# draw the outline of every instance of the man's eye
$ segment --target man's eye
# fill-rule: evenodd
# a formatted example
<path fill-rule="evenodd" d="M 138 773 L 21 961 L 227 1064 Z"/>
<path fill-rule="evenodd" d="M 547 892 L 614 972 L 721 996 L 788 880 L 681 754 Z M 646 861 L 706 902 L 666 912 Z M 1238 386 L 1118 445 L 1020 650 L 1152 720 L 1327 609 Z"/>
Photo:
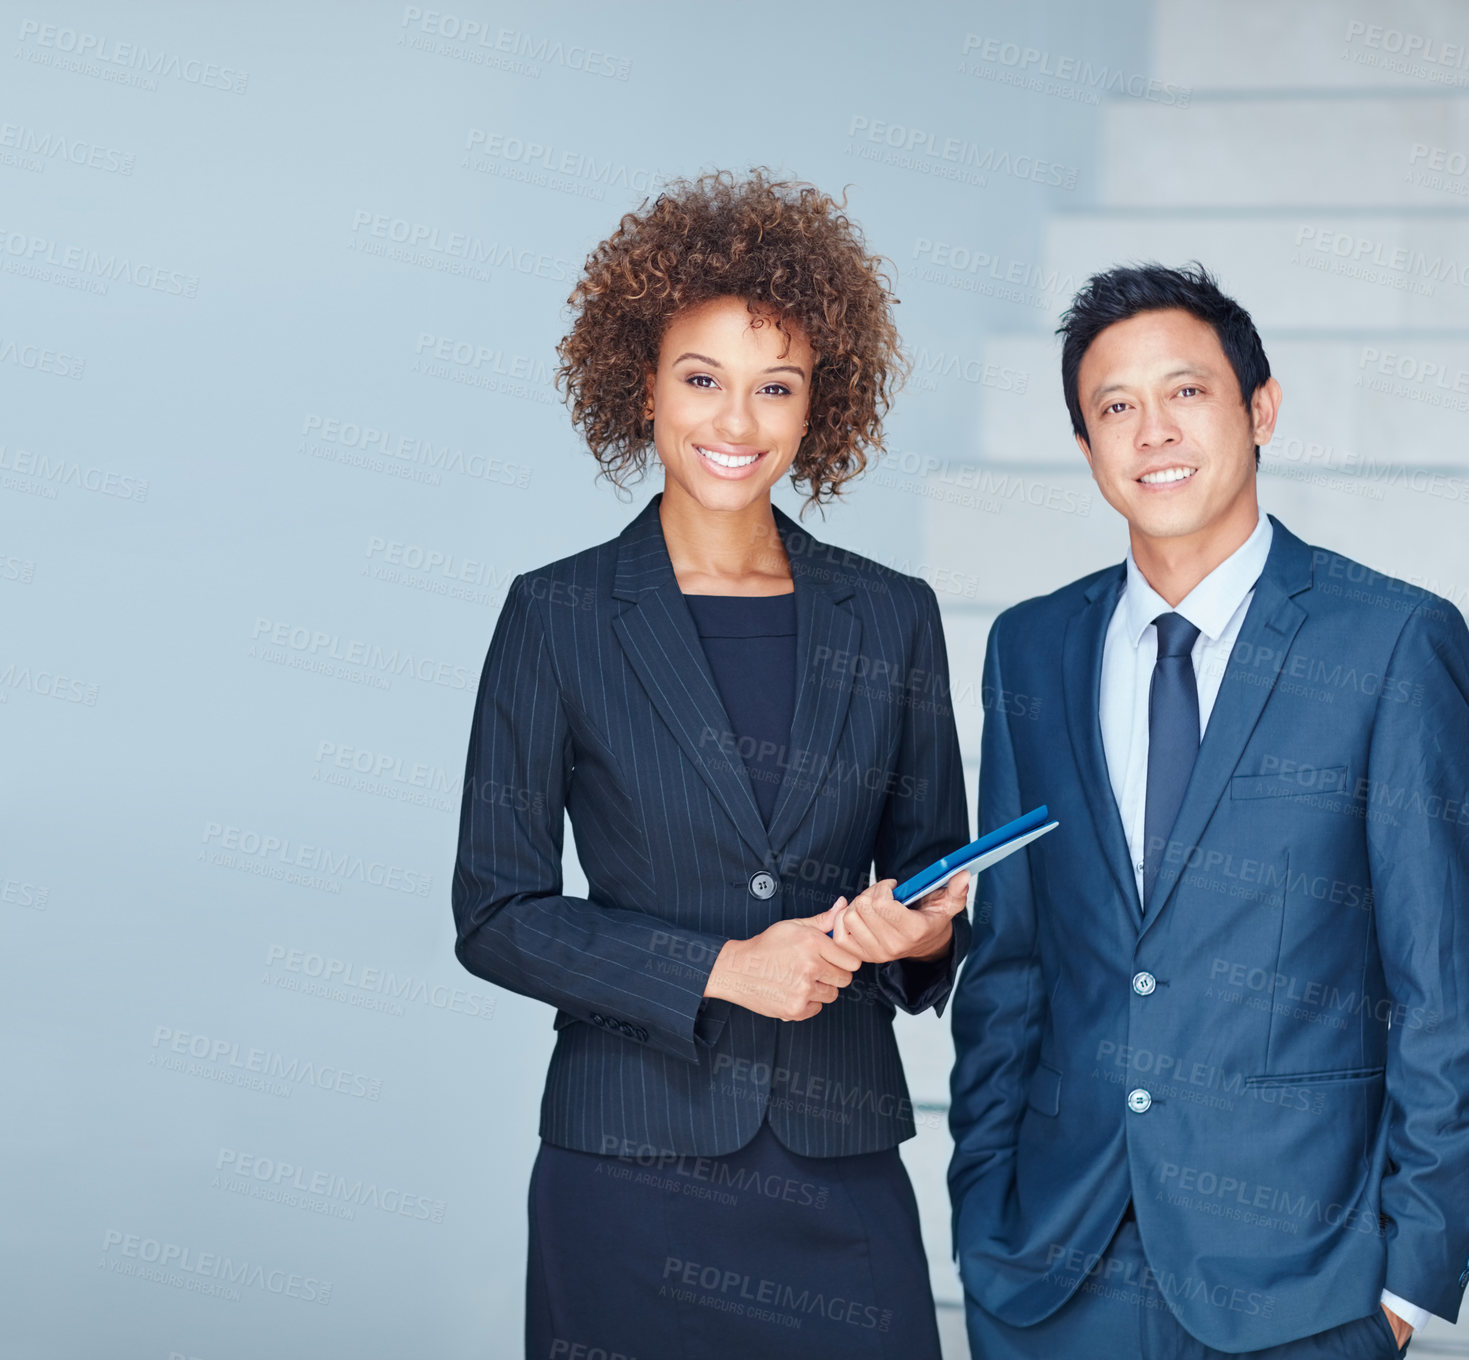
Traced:
<path fill-rule="evenodd" d="M 1200 389 L 1193 386 L 1186 386 L 1179 390 L 1179 396 L 1187 396 L 1199 393 Z"/>
<path fill-rule="evenodd" d="M 1127 403 L 1120 401 L 1109 404 L 1105 409 L 1105 413 L 1110 414 L 1116 414 L 1124 411 L 1127 407 Z"/>

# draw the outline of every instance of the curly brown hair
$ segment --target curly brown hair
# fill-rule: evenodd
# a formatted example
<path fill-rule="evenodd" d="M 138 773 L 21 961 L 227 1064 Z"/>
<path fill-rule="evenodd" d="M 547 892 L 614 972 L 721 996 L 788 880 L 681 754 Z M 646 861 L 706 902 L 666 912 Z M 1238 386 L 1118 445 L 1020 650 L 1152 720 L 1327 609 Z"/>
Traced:
<path fill-rule="evenodd" d="M 574 324 L 558 347 L 557 382 L 604 475 L 620 486 L 646 469 L 653 429 L 645 414 L 648 375 L 656 370 L 660 341 L 671 318 L 682 309 L 720 297 L 741 297 L 753 314 L 772 313 L 777 328 L 800 327 L 815 354 L 808 428 L 790 472 L 793 485 L 809 485 L 808 505 L 828 500 L 865 467 L 868 451 L 882 449 L 881 422 L 908 369 L 892 316 L 893 297 L 882 257 L 868 254 L 861 231 L 843 212 L 844 205 L 806 182 L 773 180 L 760 168 L 739 179 L 727 171 L 669 182 L 655 200 L 624 216 L 615 232 L 593 250 L 569 300 Z"/>

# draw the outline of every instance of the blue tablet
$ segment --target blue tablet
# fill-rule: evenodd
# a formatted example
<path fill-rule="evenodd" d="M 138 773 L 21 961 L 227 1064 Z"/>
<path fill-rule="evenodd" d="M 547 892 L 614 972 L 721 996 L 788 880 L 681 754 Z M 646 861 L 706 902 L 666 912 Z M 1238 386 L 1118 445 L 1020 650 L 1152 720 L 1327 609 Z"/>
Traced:
<path fill-rule="evenodd" d="M 978 873 L 1058 826 L 1058 821 L 1051 819 L 1046 805 L 1041 805 L 1011 822 L 948 854 L 894 888 L 894 898 L 902 905 L 906 906 L 940 887 L 961 870 L 968 869 Z"/>

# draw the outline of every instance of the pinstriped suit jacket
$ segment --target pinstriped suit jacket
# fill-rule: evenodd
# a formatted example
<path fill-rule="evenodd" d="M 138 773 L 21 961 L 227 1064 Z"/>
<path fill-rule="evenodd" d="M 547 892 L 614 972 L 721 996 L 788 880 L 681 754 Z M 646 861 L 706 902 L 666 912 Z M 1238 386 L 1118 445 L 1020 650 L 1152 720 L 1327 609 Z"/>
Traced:
<path fill-rule="evenodd" d="M 469 749 L 453 895 L 459 961 L 479 977 L 555 1005 L 558 1036 L 542 1104 L 541 1137 L 555 1145 L 596 1153 L 724 1154 L 747 1144 L 766 1117 L 785 1146 L 805 1156 L 853 1155 L 892 1147 L 915 1132 L 892 1027 L 895 1008 L 941 1010 L 970 937 L 967 918 L 956 919 L 953 954 L 944 963 L 865 965 L 839 998 L 810 1020 L 788 1024 L 701 994 L 723 942 L 753 936 L 780 918 L 812 916 L 877 876 L 905 877 L 968 839 L 966 802 L 937 601 L 927 584 L 816 541 L 777 509 L 776 522 L 793 571 L 797 617 L 797 695 L 781 790 L 767 831 L 665 546 L 655 499 L 617 539 L 516 579 L 497 624 L 479 688 Z M 562 893 L 563 817 L 569 814 L 589 887 L 586 899 Z"/>

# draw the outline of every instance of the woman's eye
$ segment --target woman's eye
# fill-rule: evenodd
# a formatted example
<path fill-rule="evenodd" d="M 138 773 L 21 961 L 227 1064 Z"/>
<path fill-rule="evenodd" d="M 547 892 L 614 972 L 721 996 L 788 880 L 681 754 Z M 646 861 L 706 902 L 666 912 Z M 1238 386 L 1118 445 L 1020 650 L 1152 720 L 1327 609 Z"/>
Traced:
<path fill-rule="evenodd" d="M 689 376 L 686 380 L 689 384 L 701 387 L 712 387 L 716 385 L 714 380 L 709 374 L 697 373 Z"/>
<path fill-rule="evenodd" d="M 790 395 L 790 389 L 783 384 L 773 383 L 766 386 L 760 390 L 767 394 L 772 395 L 783 396 Z"/>

